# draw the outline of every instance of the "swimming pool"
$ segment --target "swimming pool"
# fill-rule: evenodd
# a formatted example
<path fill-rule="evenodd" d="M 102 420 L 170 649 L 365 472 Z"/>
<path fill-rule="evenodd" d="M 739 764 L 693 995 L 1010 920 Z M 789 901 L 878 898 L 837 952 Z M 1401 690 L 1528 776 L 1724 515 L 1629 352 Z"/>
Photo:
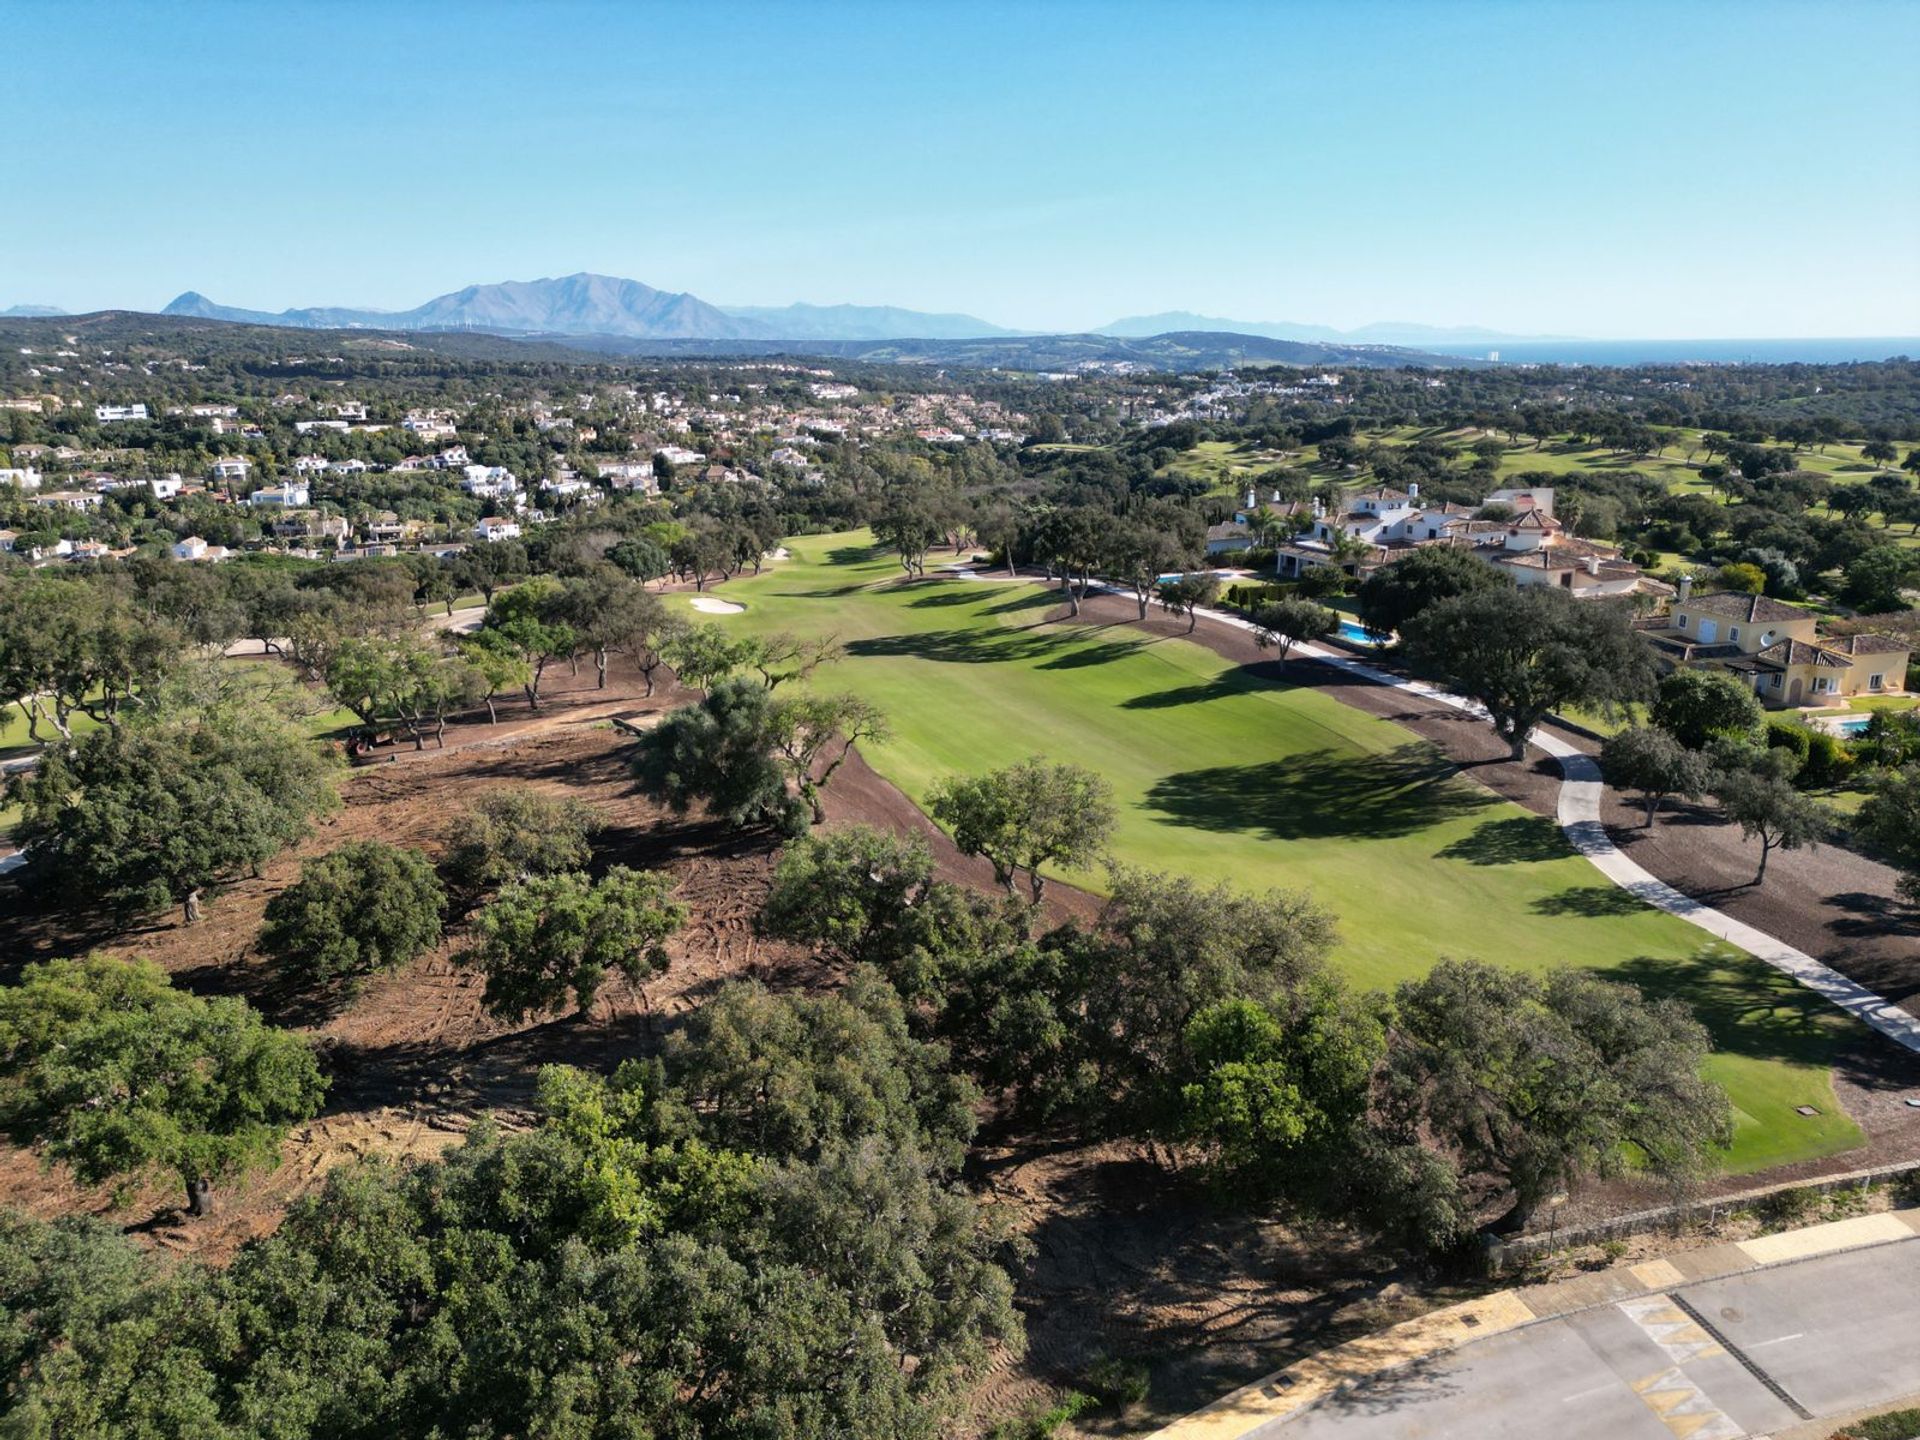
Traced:
<path fill-rule="evenodd" d="M 1375 639 L 1362 625 L 1343 617 L 1339 623 L 1338 632 L 1341 637 L 1350 643 L 1369 646 L 1377 646 L 1386 642 Z"/>
<path fill-rule="evenodd" d="M 1833 730 L 1840 735 L 1847 737 L 1859 737 L 1865 733 L 1871 723 L 1872 715 L 1861 715 L 1837 718 L 1830 722 Z"/>

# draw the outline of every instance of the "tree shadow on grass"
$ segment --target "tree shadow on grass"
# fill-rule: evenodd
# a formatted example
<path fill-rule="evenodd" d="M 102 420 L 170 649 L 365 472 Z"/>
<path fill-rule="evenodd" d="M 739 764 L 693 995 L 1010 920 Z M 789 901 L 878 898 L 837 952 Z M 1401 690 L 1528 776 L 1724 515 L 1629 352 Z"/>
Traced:
<path fill-rule="evenodd" d="M 1228 671 L 1206 682 L 1135 696 L 1122 702 L 1122 708 L 1144 710 L 1171 709 L 1236 695 L 1274 689 L 1299 688 L 1284 666 L 1276 662 L 1265 662 Z"/>
<path fill-rule="evenodd" d="M 1531 907 L 1535 913 L 1551 916 L 1575 916 L 1589 918 L 1601 918 L 1639 914 L 1649 909 L 1645 903 L 1633 895 L 1612 885 L 1574 887 L 1535 900 Z"/>
<path fill-rule="evenodd" d="M 1089 644 L 1079 644 L 1040 664 L 1037 668 L 1044 670 L 1070 670 L 1104 664 L 1125 658 L 1138 652 L 1153 642 L 1136 636 L 1121 639 L 1107 640 Z"/>
<path fill-rule="evenodd" d="M 1437 852 L 1438 858 L 1451 859 L 1482 866 L 1554 861 L 1565 858 L 1573 853 L 1554 820 L 1539 815 L 1484 822 L 1470 834 L 1455 841 Z"/>
<path fill-rule="evenodd" d="M 918 609 L 955 606 L 975 602 L 983 598 L 978 589 L 969 586 L 936 592 L 922 596 L 909 602 L 909 608 Z"/>
<path fill-rule="evenodd" d="M 1065 603 L 1057 590 L 1043 589 L 1024 592 L 985 608 L 980 612 L 984 615 L 997 615 L 1013 613 L 1036 608 L 1052 608 L 1055 604 Z"/>
<path fill-rule="evenodd" d="M 826 559 L 830 564 L 841 565 L 850 565 L 877 559 L 888 552 L 888 548 L 876 543 L 868 546 L 845 545 L 833 547 L 827 552 Z"/>
<path fill-rule="evenodd" d="M 1165 777 L 1148 789 L 1145 805 L 1175 824 L 1214 831 L 1258 833 L 1265 838 L 1288 840 L 1350 836 L 1397 838 L 1500 803 L 1494 796 L 1454 781 L 1452 764 L 1432 747 L 1410 742 L 1384 754 L 1365 756 L 1325 749 L 1281 760 L 1189 771 Z"/>
<path fill-rule="evenodd" d="M 875 657 L 907 657 L 961 664 L 1034 663 L 1044 669 L 1076 669 L 1120 660 L 1142 648 L 1148 642 L 1139 638 L 1089 643 L 1086 631 L 1068 632 L 1033 625 L 1019 628 L 957 628 L 858 639 L 846 645 L 848 655 Z"/>
<path fill-rule="evenodd" d="M 1686 1005 L 1709 1031 L 1716 1051 L 1753 1058 L 1819 1066 L 1833 1063 L 1840 1033 L 1834 1022 L 1841 1013 L 1814 992 L 1775 973 L 1757 959 L 1721 955 L 1684 959 L 1637 957 L 1605 971 L 1602 978 L 1634 984 L 1650 998 L 1672 998 Z"/>

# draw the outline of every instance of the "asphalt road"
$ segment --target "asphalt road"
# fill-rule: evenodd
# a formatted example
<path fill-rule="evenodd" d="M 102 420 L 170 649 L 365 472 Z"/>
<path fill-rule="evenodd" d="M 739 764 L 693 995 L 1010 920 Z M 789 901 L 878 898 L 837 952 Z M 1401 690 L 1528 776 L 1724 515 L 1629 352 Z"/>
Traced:
<path fill-rule="evenodd" d="M 1920 1238 L 1788 1264 L 1544 1321 L 1460 1348 L 1433 1361 L 1381 1374 L 1289 1420 L 1259 1427 L 1246 1440 L 1454 1440 L 1721 1440 L 1770 1435 L 1819 1417 L 1835 1416 L 1920 1393 Z"/>

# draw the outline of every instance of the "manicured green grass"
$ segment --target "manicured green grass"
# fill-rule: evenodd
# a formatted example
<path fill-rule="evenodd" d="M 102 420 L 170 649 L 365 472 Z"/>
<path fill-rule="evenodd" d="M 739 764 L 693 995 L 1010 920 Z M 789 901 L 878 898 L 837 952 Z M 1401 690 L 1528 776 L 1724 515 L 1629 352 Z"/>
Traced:
<path fill-rule="evenodd" d="M 33 745 L 29 730 L 28 717 L 22 707 L 15 703 L 0 707 L 0 749 Z M 76 711 L 69 718 L 68 722 L 76 739 L 83 738 L 101 726 L 84 712 Z M 49 717 L 43 719 L 39 728 L 42 740 L 57 738 L 58 734 Z"/>
<path fill-rule="evenodd" d="M 1852 712 L 1869 712 L 1877 710 L 1889 710 L 1894 711 L 1910 709 L 1920 706 L 1920 696 L 1903 694 L 1899 695 L 1864 695 L 1850 698 L 1840 707 L 1819 710 L 1813 713 L 1820 715 L 1840 715 Z"/>
<path fill-rule="evenodd" d="M 838 634 L 849 655 L 815 683 L 861 693 L 886 709 L 896 733 L 887 744 L 865 747 L 875 766 L 918 801 L 939 778 L 998 767 L 1035 754 L 1087 765 L 1111 781 L 1121 810 L 1113 851 L 1120 861 L 1249 888 L 1307 888 L 1342 917 L 1338 963 L 1359 984 L 1384 987 L 1423 972 L 1439 957 L 1472 958 L 1537 971 L 1561 965 L 1589 966 L 1686 999 L 1712 1028 L 1720 1051 L 1709 1064 L 1740 1110 L 1732 1168 L 1747 1170 L 1851 1147 L 1861 1136 L 1835 1103 L 1827 1071 L 1853 1023 L 1757 962 L 1622 894 L 1571 852 L 1551 820 L 1532 815 L 1464 779 L 1430 746 L 1313 688 L 1292 686 L 1271 666 L 1247 671 L 1188 641 L 1155 638 L 1125 624 L 1098 628 L 1044 623 L 1056 595 L 1032 585 L 937 579 L 910 584 L 863 533 L 795 539 L 790 562 L 726 585 L 724 595 L 748 609 L 715 622 L 747 630 Z M 1097 890 L 1103 877 L 1096 871 L 1066 877 Z M 1804 1103 L 1822 1111 L 1812 1120 L 1794 1113 Z"/>
<path fill-rule="evenodd" d="M 1561 712 L 1566 719 L 1604 736 L 1611 736 L 1635 725 L 1645 723 L 1645 707 L 1635 703 L 1623 707 L 1610 716 L 1599 711 L 1579 706 L 1563 706 Z"/>
<path fill-rule="evenodd" d="M 1242 494 L 1250 478 L 1270 469 L 1303 463 L 1299 457 L 1289 457 L 1276 452 L 1258 450 L 1235 442 L 1223 441 L 1202 441 L 1186 451 L 1179 452 L 1164 472 L 1202 479 L 1220 493 Z"/>

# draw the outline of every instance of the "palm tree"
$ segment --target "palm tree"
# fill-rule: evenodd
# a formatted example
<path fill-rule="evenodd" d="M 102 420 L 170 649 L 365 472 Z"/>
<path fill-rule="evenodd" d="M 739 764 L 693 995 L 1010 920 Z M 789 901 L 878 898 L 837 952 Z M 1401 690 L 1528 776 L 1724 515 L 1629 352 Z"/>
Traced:
<path fill-rule="evenodd" d="M 1374 547 L 1368 542 L 1344 530 L 1336 530 L 1328 542 L 1329 561 L 1335 566 L 1342 569 L 1371 555 Z"/>

